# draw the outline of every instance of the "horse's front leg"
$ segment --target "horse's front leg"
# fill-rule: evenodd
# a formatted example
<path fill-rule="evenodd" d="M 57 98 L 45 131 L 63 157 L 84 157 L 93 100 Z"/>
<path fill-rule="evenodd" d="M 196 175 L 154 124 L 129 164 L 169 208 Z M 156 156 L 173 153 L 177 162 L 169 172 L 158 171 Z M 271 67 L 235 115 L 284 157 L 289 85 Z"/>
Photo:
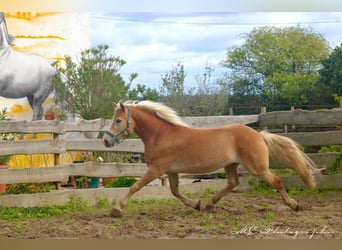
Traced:
<path fill-rule="evenodd" d="M 42 106 L 42 101 L 39 99 L 38 99 L 31 95 L 30 94 L 27 98 L 31 107 L 33 111 L 33 116 L 32 121 L 41 120 L 42 120 L 44 110 Z"/>
<path fill-rule="evenodd" d="M 176 173 L 168 173 L 168 177 L 170 185 L 170 189 L 173 195 L 180 199 L 185 205 L 193 208 L 197 210 L 201 210 L 201 202 L 200 200 L 196 201 L 191 200 L 180 194 L 178 186 L 179 185 L 179 181 L 178 174 Z"/>
<path fill-rule="evenodd" d="M 160 170 L 149 166 L 147 172 L 130 188 L 128 193 L 112 208 L 111 212 L 111 216 L 114 217 L 121 217 L 123 207 L 125 206 L 132 195 L 137 192 L 143 187 L 149 183 L 163 174 L 163 171 Z"/>

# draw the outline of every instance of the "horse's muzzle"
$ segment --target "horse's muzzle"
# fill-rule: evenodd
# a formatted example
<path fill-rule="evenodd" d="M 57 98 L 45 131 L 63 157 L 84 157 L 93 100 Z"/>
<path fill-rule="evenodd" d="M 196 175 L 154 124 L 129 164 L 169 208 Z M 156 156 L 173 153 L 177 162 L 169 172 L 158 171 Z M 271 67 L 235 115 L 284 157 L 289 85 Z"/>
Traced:
<path fill-rule="evenodd" d="M 103 138 L 103 143 L 105 146 L 106 147 L 113 147 L 114 145 L 114 143 L 110 141 L 113 141 L 111 139 Z"/>

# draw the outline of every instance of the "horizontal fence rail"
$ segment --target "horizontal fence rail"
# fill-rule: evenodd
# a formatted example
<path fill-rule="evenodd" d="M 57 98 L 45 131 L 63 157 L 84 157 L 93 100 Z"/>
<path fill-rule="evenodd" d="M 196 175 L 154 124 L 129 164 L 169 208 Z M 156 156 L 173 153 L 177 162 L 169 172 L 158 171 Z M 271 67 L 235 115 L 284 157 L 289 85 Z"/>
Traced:
<path fill-rule="evenodd" d="M 322 110 L 308 111 L 304 110 L 282 111 L 273 112 L 265 113 L 261 113 L 259 116 L 259 122 L 261 127 L 266 126 L 275 126 L 292 125 L 309 126 L 313 127 L 326 126 L 338 126 L 342 125 L 342 109 L 338 108 L 337 109 L 327 110 Z"/>
<path fill-rule="evenodd" d="M 101 139 L 97 138 L 97 133 L 107 130 L 111 120 L 98 119 L 89 121 L 81 120 L 74 122 L 52 121 L 36 121 L 32 122 L 22 121 L 0 121 L 0 133 L 36 134 L 41 133 L 49 133 L 54 135 L 52 139 L 46 140 L 28 140 L 0 141 L 0 155 L 29 154 L 60 154 L 71 151 L 102 152 L 121 152 L 144 153 L 144 145 L 140 139 L 128 139 L 113 148 L 106 148 L 102 143 Z M 314 132 L 304 132 L 278 133 L 292 139 L 302 146 L 313 146 L 342 144 L 342 131 L 338 129 L 342 124 L 342 109 L 326 110 L 307 111 L 299 110 L 264 113 L 258 115 L 238 116 L 189 117 L 182 118 L 190 125 L 196 127 L 208 127 L 239 123 L 253 126 L 258 129 L 286 126 L 286 125 L 315 127 L 328 126 L 336 128 L 332 131 Z M 103 163 L 89 162 L 81 164 L 72 164 L 60 166 L 58 162 L 52 167 L 17 169 L 0 169 L 0 182 L 8 184 L 34 182 L 55 182 L 66 181 L 69 176 L 114 177 L 121 177 L 125 176 L 140 177 L 145 171 L 147 166 L 143 163 Z M 333 164 L 341 153 L 320 153 L 308 155 L 321 167 L 327 167 Z M 68 138 L 68 133 L 76 132 L 87 136 L 82 138 Z M 279 164 L 271 162 L 271 167 L 278 168 L 287 168 Z"/>

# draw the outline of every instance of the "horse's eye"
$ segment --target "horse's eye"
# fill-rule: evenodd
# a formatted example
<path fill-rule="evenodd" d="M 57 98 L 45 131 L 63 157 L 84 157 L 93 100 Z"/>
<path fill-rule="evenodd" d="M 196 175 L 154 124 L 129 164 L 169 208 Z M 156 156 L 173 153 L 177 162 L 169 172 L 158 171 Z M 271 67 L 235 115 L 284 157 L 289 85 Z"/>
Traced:
<path fill-rule="evenodd" d="M 115 120 L 116 124 L 120 125 L 119 124 L 123 121 L 121 119 L 117 119 Z"/>

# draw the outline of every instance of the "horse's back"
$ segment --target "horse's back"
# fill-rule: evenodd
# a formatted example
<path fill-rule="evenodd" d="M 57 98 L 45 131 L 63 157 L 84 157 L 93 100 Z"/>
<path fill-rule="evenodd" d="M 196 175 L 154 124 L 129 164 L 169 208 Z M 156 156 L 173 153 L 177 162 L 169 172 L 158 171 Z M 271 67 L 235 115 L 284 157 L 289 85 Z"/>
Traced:
<path fill-rule="evenodd" d="M 234 137 L 239 139 L 248 137 L 252 136 L 253 137 L 260 137 L 260 135 L 257 131 L 250 127 L 246 125 L 242 124 L 231 124 L 229 125 L 220 126 L 216 127 L 196 128 L 188 128 L 192 130 L 193 130 L 193 134 L 201 135 L 201 134 L 209 136 L 234 136 Z M 195 136 L 197 135 L 193 135 L 191 136 Z"/>
<path fill-rule="evenodd" d="M 4 55 L 5 55 L 0 62 L 0 95 L 9 98 L 21 98 L 33 93 L 45 96 L 45 92 L 50 92 L 52 85 L 52 80 L 56 73 L 54 68 L 46 59 L 39 55 L 35 54 L 19 52 L 9 48 L 5 48 L 8 50 Z"/>

